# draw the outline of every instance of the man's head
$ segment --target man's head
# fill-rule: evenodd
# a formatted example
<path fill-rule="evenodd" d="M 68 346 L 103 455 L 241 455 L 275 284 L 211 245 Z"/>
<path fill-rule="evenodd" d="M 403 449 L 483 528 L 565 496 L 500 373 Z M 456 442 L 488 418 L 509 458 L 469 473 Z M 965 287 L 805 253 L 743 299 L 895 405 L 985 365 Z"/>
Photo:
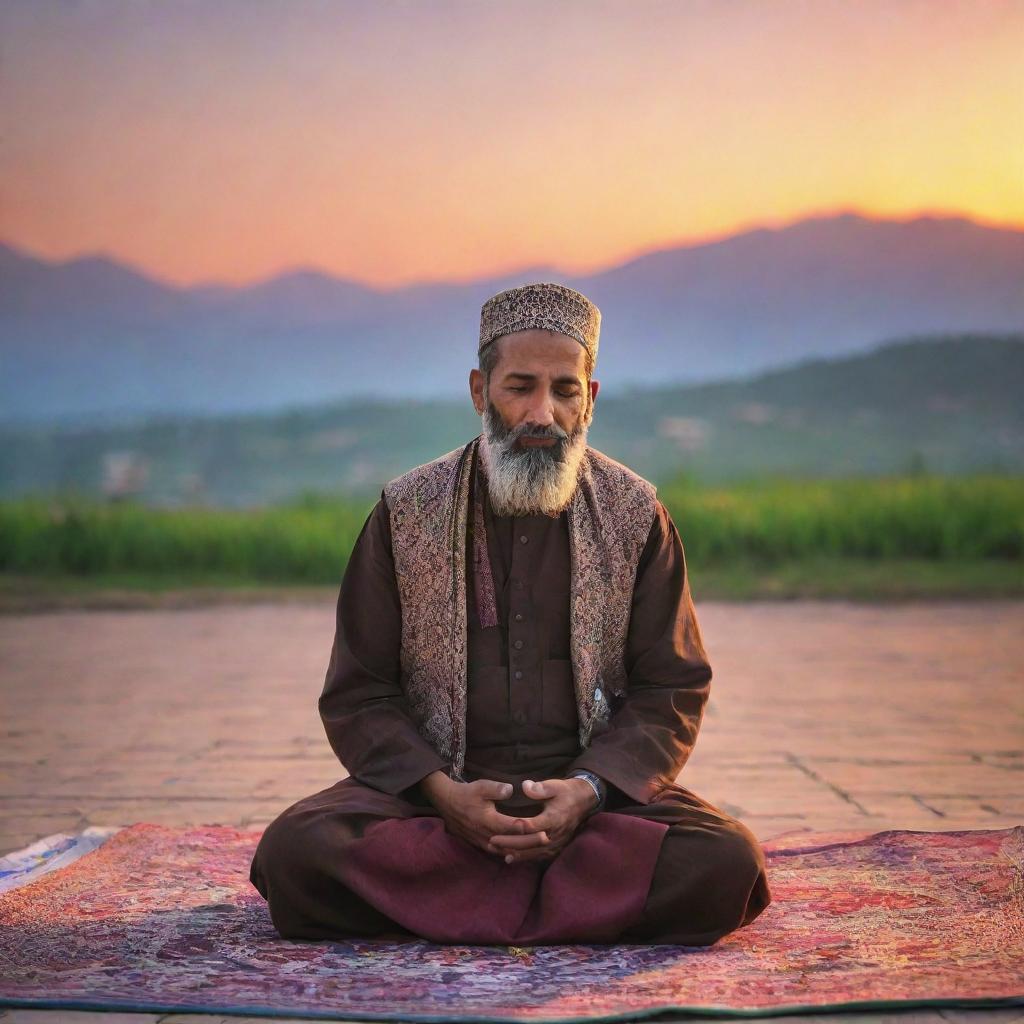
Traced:
<path fill-rule="evenodd" d="M 576 488 L 599 384 L 593 377 L 600 313 L 581 293 L 558 285 L 530 285 L 496 295 L 483 307 L 478 369 L 470 372 L 470 389 L 476 411 L 484 418 L 481 450 L 492 506 L 499 515 L 557 514 L 567 505 Z"/>

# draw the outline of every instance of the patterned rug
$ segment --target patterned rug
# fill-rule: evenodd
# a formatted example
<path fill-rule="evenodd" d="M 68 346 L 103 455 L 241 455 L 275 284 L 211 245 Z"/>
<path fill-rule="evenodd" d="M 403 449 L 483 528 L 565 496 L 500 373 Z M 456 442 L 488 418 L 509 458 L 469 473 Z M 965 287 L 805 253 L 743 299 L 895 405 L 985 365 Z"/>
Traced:
<path fill-rule="evenodd" d="M 113 834 L 118 831 L 119 827 L 90 827 L 81 832 L 54 834 L 38 841 L 23 849 L 0 857 L 0 892 L 22 885 L 45 873 L 63 867 L 101 845 Z"/>
<path fill-rule="evenodd" d="M 141 824 L 123 829 L 77 861 L 0 895 L 0 1006 L 14 1006 L 424 1021 L 562 1021 L 643 1019 L 668 1010 L 723 1016 L 753 1016 L 841 1008 L 881 1009 L 933 1005 L 999 1005 L 1024 1003 L 1024 828 L 954 832 L 885 831 L 874 834 L 796 834 L 765 843 L 774 902 L 754 923 L 710 947 L 636 946 L 477 947 L 364 941 L 287 942 L 276 937 L 263 900 L 248 882 L 248 867 L 259 833 L 217 826 L 177 829 Z"/>

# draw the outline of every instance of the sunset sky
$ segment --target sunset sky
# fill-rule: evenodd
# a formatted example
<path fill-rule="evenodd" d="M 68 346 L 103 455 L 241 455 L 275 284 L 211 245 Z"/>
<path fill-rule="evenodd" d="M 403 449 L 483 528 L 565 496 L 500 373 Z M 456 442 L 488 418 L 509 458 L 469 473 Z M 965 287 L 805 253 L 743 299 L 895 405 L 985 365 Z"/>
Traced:
<path fill-rule="evenodd" d="M 984 222 L 1024 227 L 1024 0 L 835 0 L 529 0 L 332 0 L 130 0 L 0 0 L 0 239 L 49 260 L 101 252 L 173 283 L 254 281 L 290 267 L 309 266 L 382 287 L 439 279 L 462 280 L 544 263 L 570 273 L 601 269 L 648 251 L 839 209 L 902 217 L 921 212 L 962 213 Z"/>

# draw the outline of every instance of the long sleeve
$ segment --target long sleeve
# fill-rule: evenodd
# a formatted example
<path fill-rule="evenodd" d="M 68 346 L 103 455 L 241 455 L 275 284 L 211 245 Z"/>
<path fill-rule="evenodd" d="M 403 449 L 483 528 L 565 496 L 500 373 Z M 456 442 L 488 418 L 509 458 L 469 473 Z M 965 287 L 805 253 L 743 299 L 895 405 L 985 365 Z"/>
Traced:
<path fill-rule="evenodd" d="M 641 804 L 649 804 L 659 790 L 674 782 L 695 745 L 710 690 L 712 671 L 703 644 L 690 591 L 681 539 L 668 511 L 659 500 L 656 516 L 638 566 L 626 650 L 628 690 L 620 705 L 613 710 L 607 730 L 592 737 L 591 744 L 565 770 L 588 769 Z"/>
<path fill-rule="evenodd" d="M 394 795 L 415 784 L 434 771 L 448 766 L 416 728 L 400 684 L 401 610 L 392 554 L 389 512 L 383 494 L 367 520 L 353 548 L 339 591 L 335 635 L 325 682 L 317 705 L 330 745 L 349 773 L 361 783 Z"/>

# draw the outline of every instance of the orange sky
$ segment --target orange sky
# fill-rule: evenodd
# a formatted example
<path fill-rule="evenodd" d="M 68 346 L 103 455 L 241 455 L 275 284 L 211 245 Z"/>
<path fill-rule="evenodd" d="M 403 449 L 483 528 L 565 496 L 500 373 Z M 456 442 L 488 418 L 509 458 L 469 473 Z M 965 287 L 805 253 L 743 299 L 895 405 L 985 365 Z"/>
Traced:
<path fill-rule="evenodd" d="M 179 0 L 175 2 L 5 0 L 0 12 L 0 239 L 51 259 L 102 251 L 171 282 L 250 281 L 292 266 L 312 266 L 379 286 L 440 279 L 465 279 L 542 263 L 570 273 L 611 266 L 641 252 L 842 208 L 889 216 L 927 211 L 965 214 L 986 222 L 1024 226 L 1024 0 L 802 0 L 539 0 L 535 2 L 395 0 Z"/>

